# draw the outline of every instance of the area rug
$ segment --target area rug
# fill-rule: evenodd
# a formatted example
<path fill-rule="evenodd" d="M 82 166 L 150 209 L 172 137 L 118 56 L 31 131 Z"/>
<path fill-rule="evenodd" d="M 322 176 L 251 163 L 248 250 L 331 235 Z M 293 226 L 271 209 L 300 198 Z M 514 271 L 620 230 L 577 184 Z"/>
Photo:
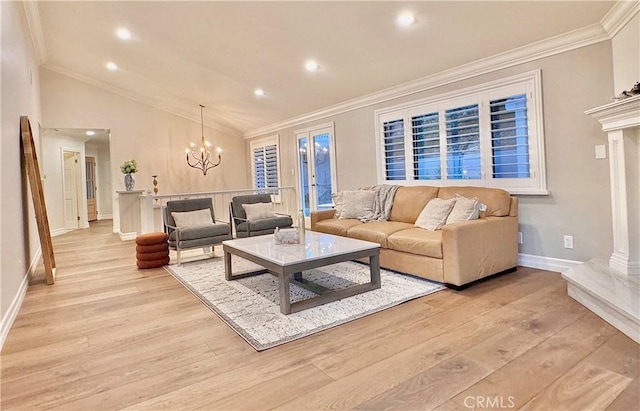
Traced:
<path fill-rule="evenodd" d="M 441 284 L 381 269 L 381 288 L 288 315 L 280 314 L 277 278 L 269 273 L 232 281 L 224 280 L 224 260 L 220 257 L 164 267 L 170 273 L 252 346 L 258 352 L 365 316 L 440 290 L 444 288 Z M 303 272 L 303 277 L 327 288 L 340 289 L 369 281 L 369 265 L 353 262 L 345 262 Z M 253 263 L 233 255 L 233 273 L 262 268 Z M 292 302 L 314 297 L 313 293 L 291 284 L 290 290 Z"/>

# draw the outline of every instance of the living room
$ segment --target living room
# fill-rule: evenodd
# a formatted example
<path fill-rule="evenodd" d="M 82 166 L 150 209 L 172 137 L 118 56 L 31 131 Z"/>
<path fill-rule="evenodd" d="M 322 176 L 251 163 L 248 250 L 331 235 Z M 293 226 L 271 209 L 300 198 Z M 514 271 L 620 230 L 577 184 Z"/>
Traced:
<path fill-rule="evenodd" d="M 335 143 L 336 190 L 354 189 L 383 183 L 376 122 L 381 115 L 403 105 L 423 103 L 530 73 L 539 80 L 543 152 L 536 190 L 517 194 L 519 202 L 519 266 L 558 272 L 594 258 L 609 259 L 614 246 L 609 158 L 595 158 L 594 147 L 607 145 L 607 136 L 599 123 L 584 112 L 602 106 L 638 81 L 638 7 L 636 2 L 593 2 L 562 4 L 565 16 L 540 39 L 528 32 L 542 31 L 543 23 L 509 23 L 523 26 L 520 35 L 530 43 L 505 43 L 504 48 L 480 52 L 473 58 L 456 58 L 456 53 L 431 71 L 403 72 L 403 79 L 370 90 L 350 77 L 337 82 L 333 70 L 339 62 L 318 60 L 320 70 L 314 74 L 304 71 L 304 60 L 275 64 L 268 71 L 282 70 L 282 75 L 314 84 L 304 93 L 289 89 L 282 77 L 271 81 L 272 87 L 246 82 L 234 90 L 253 93 L 253 87 L 266 87 L 263 99 L 253 95 L 209 97 L 205 70 L 201 75 L 204 92 L 193 88 L 188 105 L 169 105 L 179 88 L 167 77 L 183 63 L 196 71 L 201 62 L 181 62 L 180 53 L 164 56 L 158 44 L 146 46 L 155 57 L 151 64 L 161 67 L 149 83 L 148 65 L 140 64 L 141 72 L 132 72 L 143 34 L 137 27 L 129 27 L 136 42 L 128 43 L 109 38 L 112 49 L 124 49 L 132 62 L 118 61 L 121 70 L 105 73 L 125 80 L 98 79 L 61 65 L 65 37 L 52 35 L 66 26 L 78 36 L 96 36 L 83 26 L 74 30 L 71 15 L 87 6 L 75 3 L 2 2 L 2 192 L 2 234 L 1 279 L 2 342 L 8 335 L 28 289 L 28 276 L 35 271 L 42 256 L 32 203 L 21 170 L 19 115 L 29 115 L 39 150 L 49 147 L 37 127 L 109 130 L 111 202 L 114 231 L 119 229 L 116 191 L 125 189 L 119 165 L 132 158 L 137 160 L 136 189 L 152 190 L 153 175 L 158 175 L 160 194 L 206 192 L 252 188 L 252 143 L 277 136 L 281 187 L 299 186 L 297 134 L 329 124 Z M 198 104 L 205 104 L 204 136 L 222 149 L 222 163 L 205 176 L 185 164 L 184 147 L 201 136 Z M 42 151 L 44 186 L 52 232 L 65 230 L 61 191 L 60 164 L 47 160 L 48 153 Z M 82 14 L 107 37 L 121 24 L 118 7 L 102 5 L 101 14 L 114 17 L 93 22 L 90 14 Z M 272 110 L 280 93 L 311 95 L 300 108 L 288 101 L 278 118 Z M 95 58 L 96 73 L 110 56 L 96 55 L 90 49 L 78 49 L 76 59 Z M 351 82 L 356 85 L 332 101 L 317 90 L 345 87 Z M 255 107 L 250 113 L 223 109 L 237 100 Z M 125 88 L 137 82 L 160 87 L 145 94 Z M 393 3 L 383 3 L 390 22 L 401 9 Z M 531 4 L 509 5 L 518 16 L 526 13 Z M 573 237 L 572 248 L 565 248 L 564 235 Z M 426 14 L 416 14 L 416 23 L 428 21 Z M 41 19 L 41 29 L 33 28 L 35 14 Z M 238 68 L 218 67 L 218 75 Z M 345 12 L 336 1 L 336 15 Z M 182 10 L 178 4 L 164 13 Z M 398 31 L 400 36 L 421 33 Z M 188 37 L 199 37 L 195 28 Z M 385 65 L 377 75 L 384 78 Z M 461 2 L 453 7 L 473 6 Z M 255 40 L 257 49 L 265 45 Z"/>

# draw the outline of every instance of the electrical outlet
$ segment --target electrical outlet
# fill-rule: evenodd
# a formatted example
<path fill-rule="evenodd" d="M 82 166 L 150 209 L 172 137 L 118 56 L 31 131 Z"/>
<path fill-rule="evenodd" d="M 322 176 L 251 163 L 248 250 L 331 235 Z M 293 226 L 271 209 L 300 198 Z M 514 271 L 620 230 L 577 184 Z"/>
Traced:
<path fill-rule="evenodd" d="M 564 238 L 564 248 L 569 249 L 573 249 L 573 236 L 565 235 Z"/>
<path fill-rule="evenodd" d="M 523 236 L 522 232 L 518 232 L 518 244 L 523 244 Z"/>

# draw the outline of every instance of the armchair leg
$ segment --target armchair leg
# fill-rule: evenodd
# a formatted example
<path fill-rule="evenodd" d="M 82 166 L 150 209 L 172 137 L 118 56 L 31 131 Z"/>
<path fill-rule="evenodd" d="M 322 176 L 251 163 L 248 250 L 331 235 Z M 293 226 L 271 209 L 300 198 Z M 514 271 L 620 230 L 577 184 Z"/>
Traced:
<path fill-rule="evenodd" d="M 181 264 L 180 249 L 178 248 L 176 248 L 177 254 L 177 265 L 180 266 Z"/>

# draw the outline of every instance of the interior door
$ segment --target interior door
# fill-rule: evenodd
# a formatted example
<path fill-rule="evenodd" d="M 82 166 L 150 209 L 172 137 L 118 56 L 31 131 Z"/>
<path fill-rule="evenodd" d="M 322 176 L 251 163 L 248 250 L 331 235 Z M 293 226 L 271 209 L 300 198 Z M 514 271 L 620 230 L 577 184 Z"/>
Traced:
<path fill-rule="evenodd" d="M 75 152 L 69 152 L 65 151 L 63 154 L 64 162 L 63 188 L 64 194 L 64 211 L 65 229 L 75 229 L 79 228 L 78 190 L 78 180 L 79 176 L 78 169 L 78 161 L 79 155 Z"/>
<path fill-rule="evenodd" d="M 96 166 L 96 161 L 95 157 L 91 157 L 87 156 L 85 159 L 86 177 L 87 206 L 88 217 L 88 221 L 93 221 L 97 220 L 97 213 L 96 190 L 97 190 L 95 174 Z"/>
<path fill-rule="evenodd" d="M 298 152 L 298 161 L 300 193 L 300 200 L 305 216 L 309 218 L 310 212 L 333 208 L 332 193 L 336 186 L 335 155 L 333 129 L 333 124 L 308 130 L 296 132 Z"/>

